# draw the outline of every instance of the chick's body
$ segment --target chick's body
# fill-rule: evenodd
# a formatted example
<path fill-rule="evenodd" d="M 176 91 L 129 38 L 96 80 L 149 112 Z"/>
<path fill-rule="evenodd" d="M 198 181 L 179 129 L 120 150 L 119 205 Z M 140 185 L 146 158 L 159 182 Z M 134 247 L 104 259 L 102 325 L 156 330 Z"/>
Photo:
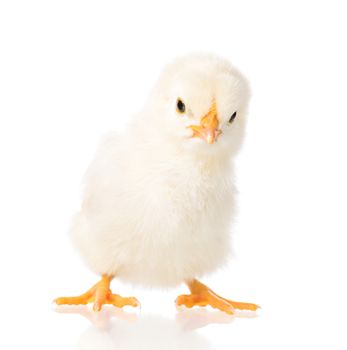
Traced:
<path fill-rule="evenodd" d="M 169 287 L 213 271 L 226 261 L 229 249 L 229 224 L 234 215 L 234 190 L 232 182 L 232 157 L 239 147 L 242 139 L 247 97 L 247 86 L 241 75 L 225 61 L 213 56 L 201 55 L 191 55 L 177 60 L 165 69 L 153 91 L 146 106 L 122 135 L 110 134 L 103 142 L 86 174 L 84 196 L 81 211 L 74 217 L 71 232 L 74 244 L 91 270 L 102 275 L 111 275 L 136 284 Z M 215 144 L 198 139 L 204 135 L 196 133 L 197 137 L 193 138 L 190 125 L 199 123 L 200 117 L 208 113 L 211 104 L 216 105 L 220 136 Z M 185 102 L 184 108 L 175 109 L 177 98 Z M 237 112 L 236 121 L 228 118 Z"/>
<path fill-rule="evenodd" d="M 225 261 L 228 248 L 228 225 L 232 210 L 232 186 L 230 181 L 229 162 L 221 165 L 212 158 L 201 160 L 151 142 L 141 141 L 133 134 L 133 130 L 120 138 L 111 135 L 101 147 L 87 174 L 84 203 L 82 210 L 74 219 L 72 233 L 75 244 L 91 269 L 99 274 L 110 274 L 131 282 L 154 286 L 173 286 L 187 279 L 212 271 Z"/>

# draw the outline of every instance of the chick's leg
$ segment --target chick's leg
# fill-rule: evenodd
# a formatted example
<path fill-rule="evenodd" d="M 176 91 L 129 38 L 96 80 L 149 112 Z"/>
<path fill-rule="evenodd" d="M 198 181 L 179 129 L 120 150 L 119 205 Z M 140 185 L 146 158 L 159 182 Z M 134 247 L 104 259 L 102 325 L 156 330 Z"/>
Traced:
<path fill-rule="evenodd" d="M 132 297 L 122 297 L 116 294 L 112 294 L 110 287 L 110 283 L 113 277 L 111 276 L 103 275 L 101 280 L 85 293 L 79 296 L 71 297 L 61 297 L 54 300 L 57 305 L 72 305 L 87 304 L 92 302 L 94 303 L 93 308 L 94 311 L 100 311 L 104 304 L 110 304 L 120 308 L 126 305 L 129 305 L 135 307 L 139 305 L 139 303 L 136 298 Z"/>
<path fill-rule="evenodd" d="M 214 308 L 218 309 L 225 312 L 229 314 L 234 314 L 235 309 L 244 310 L 256 311 L 259 307 L 258 305 L 250 303 L 237 302 L 226 299 L 221 297 L 214 292 L 206 286 L 200 282 L 195 279 L 194 280 L 188 281 L 187 284 L 191 292 L 191 295 L 180 295 L 176 300 L 176 305 L 179 306 L 183 305 L 189 308 L 196 306 L 205 306 L 209 305 Z"/>

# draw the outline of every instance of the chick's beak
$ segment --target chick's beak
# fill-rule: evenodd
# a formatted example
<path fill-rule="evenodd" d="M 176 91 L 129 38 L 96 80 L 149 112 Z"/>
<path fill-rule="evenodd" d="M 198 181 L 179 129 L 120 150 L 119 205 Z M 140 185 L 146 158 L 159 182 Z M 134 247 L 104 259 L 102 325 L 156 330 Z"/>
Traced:
<path fill-rule="evenodd" d="M 214 101 L 209 111 L 206 115 L 202 117 L 200 121 L 200 125 L 192 125 L 188 127 L 194 131 L 192 137 L 199 137 L 205 141 L 209 144 L 213 144 L 217 140 L 218 136 L 223 132 L 218 129 L 219 123 L 217 116 L 217 111 L 215 102 Z"/>

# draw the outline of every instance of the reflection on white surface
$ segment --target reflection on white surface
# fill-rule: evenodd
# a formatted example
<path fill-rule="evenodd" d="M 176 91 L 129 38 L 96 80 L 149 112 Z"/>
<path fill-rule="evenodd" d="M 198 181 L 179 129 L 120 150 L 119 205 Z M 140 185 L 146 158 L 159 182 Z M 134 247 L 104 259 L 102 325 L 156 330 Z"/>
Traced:
<path fill-rule="evenodd" d="M 210 324 L 222 324 L 234 322 L 234 317 L 221 312 L 204 309 L 182 309 L 177 312 L 175 319 L 171 319 L 156 315 L 140 315 L 133 313 L 128 313 L 120 309 L 112 307 L 104 307 L 102 311 L 98 313 L 93 312 L 88 306 L 65 306 L 56 308 L 56 312 L 81 315 L 91 321 L 92 325 L 79 336 L 76 349 L 81 350 L 92 349 L 101 349 L 105 350 L 112 349 L 147 349 L 156 350 L 169 349 L 192 350 L 196 349 L 205 350 L 213 349 L 209 342 L 195 330 Z"/>
<path fill-rule="evenodd" d="M 111 325 L 113 318 L 129 322 L 134 322 L 138 319 L 138 315 L 135 313 L 129 313 L 120 308 L 108 306 L 104 306 L 100 312 L 94 312 L 90 307 L 83 305 L 70 306 L 66 305 L 62 305 L 60 306 L 56 306 L 54 310 L 58 313 L 69 314 L 73 314 L 80 315 L 89 320 L 94 327 L 100 329 L 109 329 Z"/>

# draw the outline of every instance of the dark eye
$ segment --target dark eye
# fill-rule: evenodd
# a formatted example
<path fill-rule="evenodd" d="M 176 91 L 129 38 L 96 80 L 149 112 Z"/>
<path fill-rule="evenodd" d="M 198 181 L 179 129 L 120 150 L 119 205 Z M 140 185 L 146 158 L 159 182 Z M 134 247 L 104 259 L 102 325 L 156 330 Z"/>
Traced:
<path fill-rule="evenodd" d="M 232 123 L 236 117 L 237 113 L 236 110 L 232 115 L 229 120 L 229 123 Z"/>
<path fill-rule="evenodd" d="M 178 112 L 182 114 L 184 113 L 186 109 L 185 105 L 181 99 L 178 99 L 176 104 L 177 110 Z"/>

